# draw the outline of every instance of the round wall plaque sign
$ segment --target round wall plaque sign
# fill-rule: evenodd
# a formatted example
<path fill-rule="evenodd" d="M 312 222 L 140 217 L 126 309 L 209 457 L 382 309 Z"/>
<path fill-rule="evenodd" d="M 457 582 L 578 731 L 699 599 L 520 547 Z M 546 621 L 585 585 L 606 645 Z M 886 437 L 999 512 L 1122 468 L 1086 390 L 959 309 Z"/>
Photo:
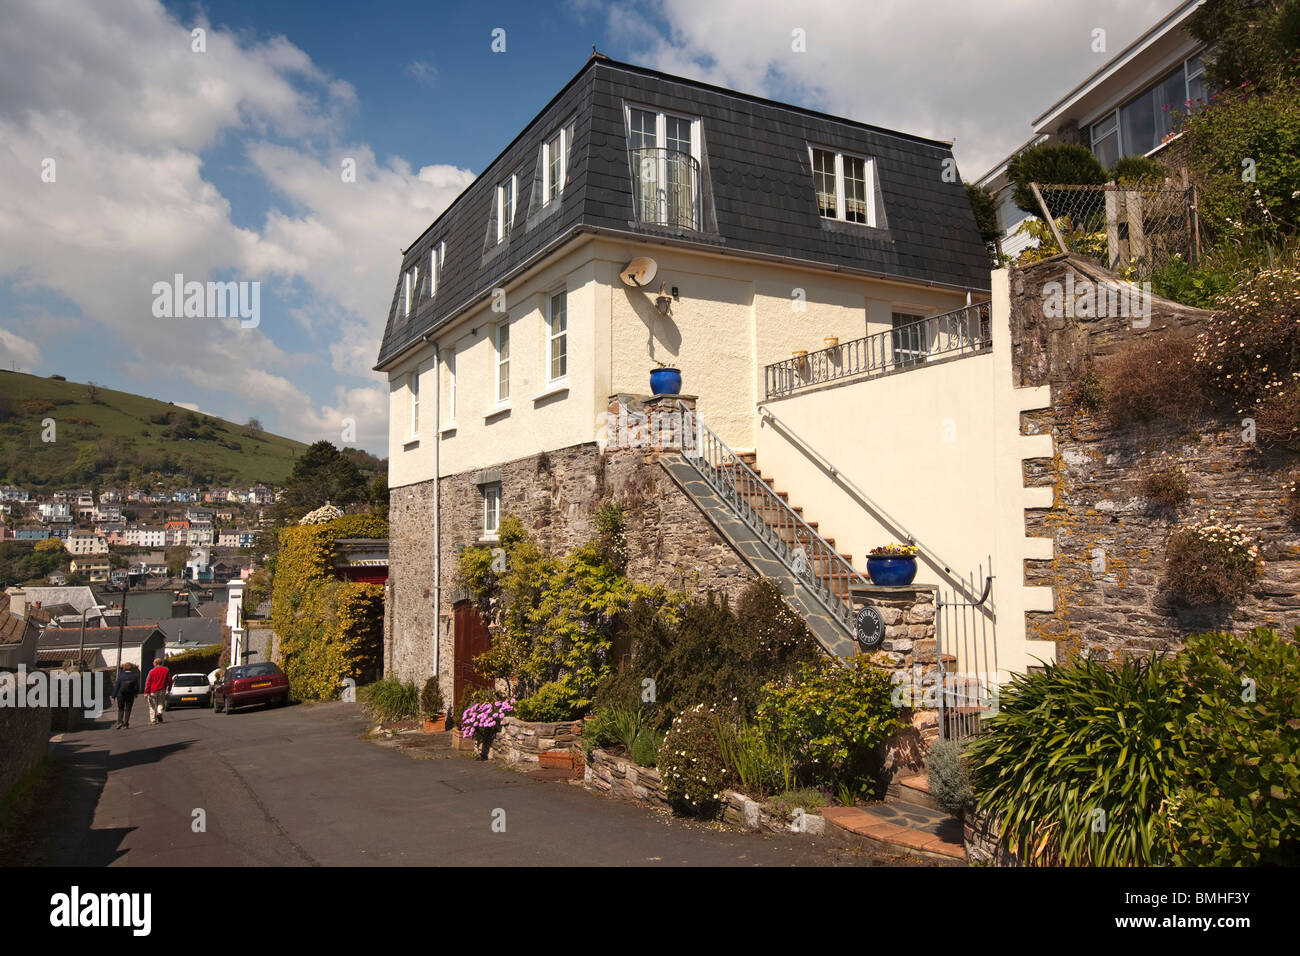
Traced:
<path fill-rule="evenodd" d="M 885 625 L 883 617 L 878 609 L 872 606 L 864 606 L 856 614 L 856 636 L 859 643 L 865 650 L 875 650 L 883 641 L 885 633 Z"/>

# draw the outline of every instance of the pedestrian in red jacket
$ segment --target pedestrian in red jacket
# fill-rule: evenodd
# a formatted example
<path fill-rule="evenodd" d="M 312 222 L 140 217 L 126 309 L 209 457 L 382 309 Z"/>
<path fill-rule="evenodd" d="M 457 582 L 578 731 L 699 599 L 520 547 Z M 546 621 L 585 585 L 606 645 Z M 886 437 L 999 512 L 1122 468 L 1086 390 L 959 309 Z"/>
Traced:
<path fill-rule="evenodd" d="M 163 713 L 170 673 L 164 661 L 160 659 L 150 671 L 146 679 L 145 687 L 149 708 L 149 720 L 150 724 L 163 722 Z"/>

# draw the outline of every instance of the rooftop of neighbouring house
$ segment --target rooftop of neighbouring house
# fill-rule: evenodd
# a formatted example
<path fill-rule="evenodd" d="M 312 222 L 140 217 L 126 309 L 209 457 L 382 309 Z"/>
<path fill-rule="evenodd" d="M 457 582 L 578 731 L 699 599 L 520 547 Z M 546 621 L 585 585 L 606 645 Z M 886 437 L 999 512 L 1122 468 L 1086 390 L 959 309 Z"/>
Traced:
<path fill-rule="evenodd" d="M 951 144 L 832 116 L 593 55 L 584 66 L 405 253 L 378 359 L 380 369 L 409 347 L 579 235 L 595 233 L 963 290 L 988 290 L 990 265 L 952 155 Z M 629 146 L 629 107 L 697 121 L 686 166 L 699 169 L 692 197 L 699 206 L 687 225 L 648 221 L 635 205 Z M 809 150 L 814 147 L 869 162 L 867 200 L 874 225 L 821 216 Z M 548 202 L 544 193 L 543 147 L 560 129 L 571 130 L 563 192 Z M 513 228 L 499 240 L 495 217 L 497 184 L 518 174 Z M 403 302 L 405 274 L 418 267 L 417 290 L 409 316 Z M 429 270 L 442 250 L 435 291 L 430 295 Z"/>

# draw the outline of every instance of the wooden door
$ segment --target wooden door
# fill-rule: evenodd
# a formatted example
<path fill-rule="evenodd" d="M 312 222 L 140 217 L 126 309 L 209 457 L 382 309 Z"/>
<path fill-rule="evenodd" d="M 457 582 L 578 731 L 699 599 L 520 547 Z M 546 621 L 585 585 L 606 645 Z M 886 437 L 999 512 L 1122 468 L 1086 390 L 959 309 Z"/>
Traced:
<path fill-rule="evenodd" d="M 477 606 L 469 601 L 463 601 L 454 605 L 453 707 L 459 706 L 464 690 L 471 685 L 491 689 L 494 685 L 493 681 L 483 677 L 474 670 L 473 659 L 490 647 L 490 635 L 480 616 Z"/>

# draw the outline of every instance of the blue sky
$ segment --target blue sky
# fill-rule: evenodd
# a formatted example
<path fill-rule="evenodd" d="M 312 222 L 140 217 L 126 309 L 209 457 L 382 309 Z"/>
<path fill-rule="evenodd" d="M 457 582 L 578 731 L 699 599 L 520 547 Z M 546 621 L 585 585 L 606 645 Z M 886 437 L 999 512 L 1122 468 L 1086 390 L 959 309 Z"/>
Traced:
<path fill-rule="evenodd" d="M 481 4 L 114 0 L 5 0 L 5 28 L 0 33 L 0 365 L 147 394 L 242 422 L 254 415 L 269 429 L 307 441 L 323 437 L 340 444 L 345 421 L 355 420 L 358 446 L 386 453 L 387 386 L 373 365 L 404 246 L 419 234 L 582 66 L 594 45 L 612 57 L 926 136 L 952 140 L 964 177 L 974 178 L 1030 136 L 1029 120 L 1175 6 L 1174 0 L 1006 0 L 822 0 L 804 5 L 781 0 L 577 0 Z M 237 280 L 261 283 L 261 315 L 256 329 L 228 320 L 154 316 L 152 287 L 180 272 L 189 280 Z M 344 157 L 357 160 L 357 182 L 345 184 L 338 173 Z M 1100 56 L 1090 48 L 1095 28 L 1107 30 L 1108 51 Z M 505 53 L 492 52 L 492 30 L 505 29 Z M 791 49 L 795 29 L 806 34 L 806 51 Z M 206 30 L 201 54 L 192 48 L 195 27 Z M 46 161 L 55 160 L 53 182 L 41 179 Z"/>

